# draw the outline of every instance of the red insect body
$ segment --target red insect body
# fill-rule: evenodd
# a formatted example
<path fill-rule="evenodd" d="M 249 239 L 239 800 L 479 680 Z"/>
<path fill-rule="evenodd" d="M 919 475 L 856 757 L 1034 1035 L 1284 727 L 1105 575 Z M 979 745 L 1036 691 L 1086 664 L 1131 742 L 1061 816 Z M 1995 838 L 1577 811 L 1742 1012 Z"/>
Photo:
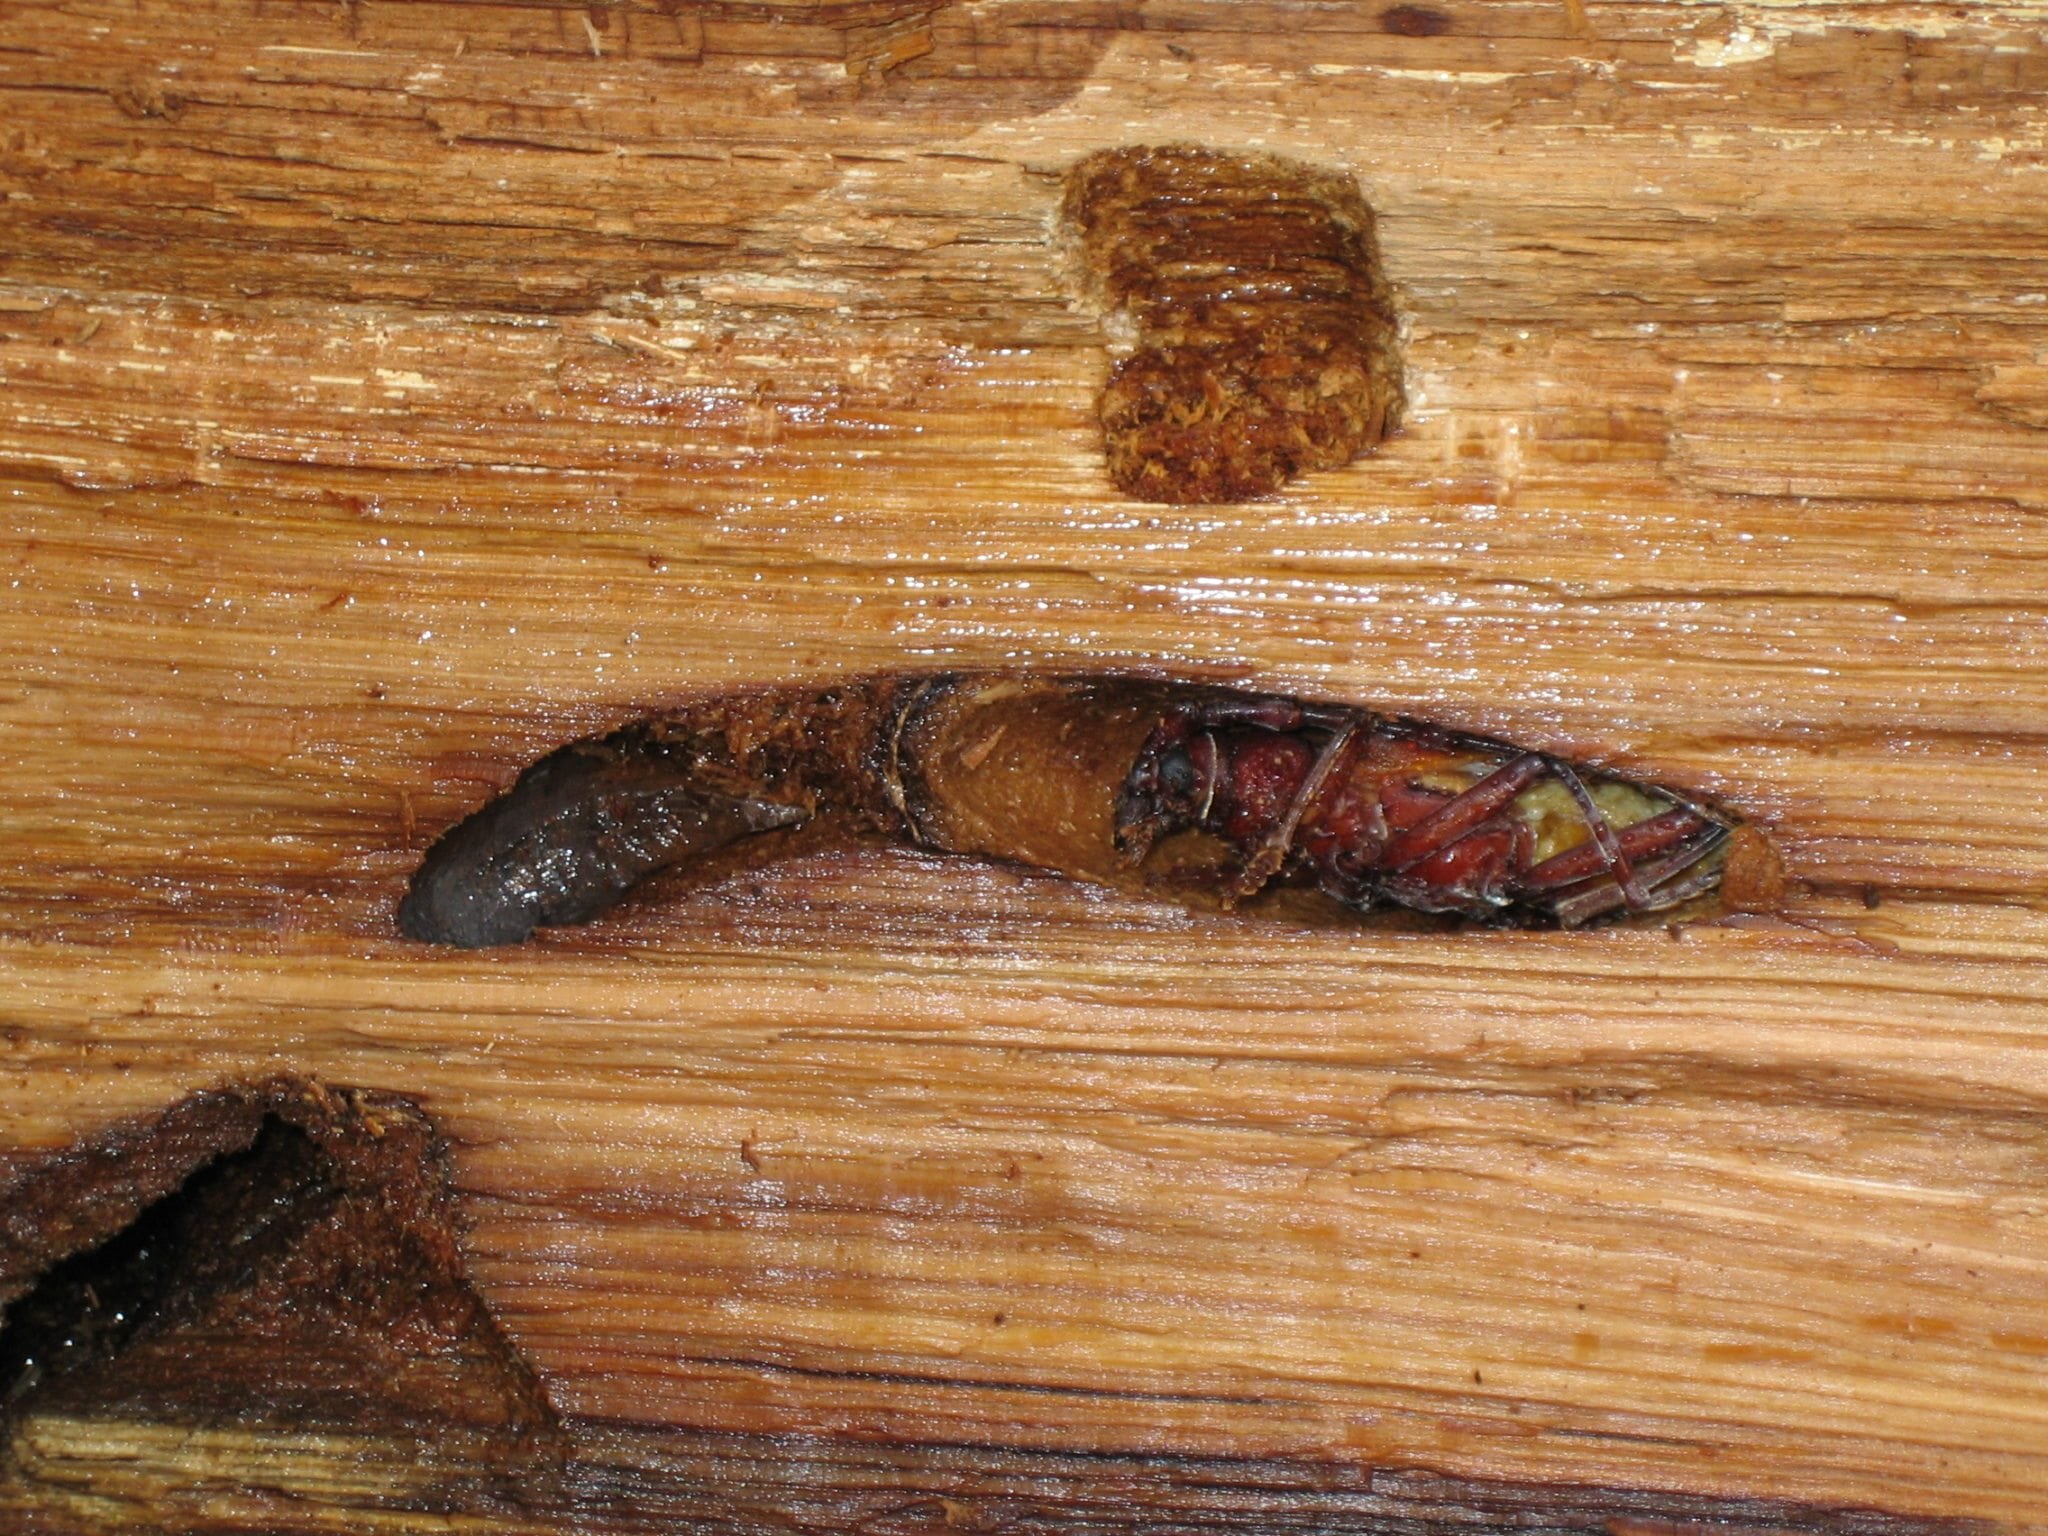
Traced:
<path fill-rule="evenodd" d="M 1193 828 L 1220 838 L 1239 856 L 1233 895 L 1246 898 L 1277 877 L 1312 885 L 1360 910 L 1386 901 L 1422 911 L 1579 923 L 1612 911 L 1658 911 L 1709 888 L 1730 825 L 1703 808 L 1659 790 L 1670 806 L 1616 830 L 1579 771 L 1560 759 L 1360 711 L 1231 698 L 1179 710 L 1161 722 L 1133 769 L 1117 808 L 1118 844 L 1136 861 L 1163 835 Z M 1580 841 L 1539 860 L 1538 819 L 1523 798 L 1547 782 L 1562 786 L 1578 809 Z M 1460 774 L 1465 787 L 1447 789 L 1440 780 Z"/>

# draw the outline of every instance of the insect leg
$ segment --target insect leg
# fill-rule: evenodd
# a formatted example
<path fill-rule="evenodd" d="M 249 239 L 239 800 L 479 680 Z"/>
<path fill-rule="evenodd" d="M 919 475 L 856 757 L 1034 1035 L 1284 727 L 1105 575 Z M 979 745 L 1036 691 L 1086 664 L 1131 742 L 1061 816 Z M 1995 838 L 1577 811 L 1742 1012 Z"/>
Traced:
<path fill-rule="evenodd" d="M 1550 771 L 1567 789 L 1579 806 L 1592 845 L 1597 848 L 1605 866 L 1613 875 L 1630 908 L 1639 912 L 1647 907 L 1647 897 L 1613 828 L 1574 769 L 1561 759 L 1550 759 Z"/>
<path fill-rule="evenodd" d="M 1403 871 L 1386 877 L 1382 887 L 1390 898 L 1417 911 L 1451 912 L 1480 919 L 1498 914 L 1515 900 L 1515 871 L 1526 863 L 1534 838 L 1528 826 L 1518 816 L 1503 812 L 1468 830 Z"/>
<path fill-rule="evenodd" d="M 1359 743 L 1360 717 L 1353 713 L 1347 717 L 1323 746 L 1295 792 L 1283 816 L 1247 859 L 1233 886 L 1234 894 L 1241 899 L 1255 894 L 1286 865 L 1304 815 L 1321 801 L 1326 790 L 1340 777 L 1341 770 L 1349 766 Z"/>
<path fill-rule="evenodd" d="M 1524 753 L 1502 766 L 1424 819 L 1391 839 L 1381 857 L 1382 869 L 1395 874 L 1441 850 L 1481 826 L 1549 770 L 1553 760 L 1539 753 Z"/>
<path fill-rule="evenodd" d="M 1727 828 L 1712 823 L 1703 835 L 1638 865 L 1636 871 L 1647 891 L 1642 905 L 1631 908 L 1637 911 L 1663 910 L 1714 889 L 1722 878 L 1720 866 L 1704 867 L 1709 856 L 1723 846 L 1732 834 Z M 1562 892 L 1548 902 L 1550 912 L 1562 927 L 1572 928 L 1631 904 L 1614 880 L 1594 880 L 1579 888 Z"/>
<path fill-rule="evenodd" d="M 1717 824 L 1690 806 L 1679 806 L 1620 830 L 1615 838 L 1622 853 L 1632 861 L 1650 859 L 1692 839 Z M 1533 896 L 1556 890 L 1599 876 L 1607 866 L 1601 850 L 1589 841 L 1555 855 L 1525 872 L 1518 883 L 1522 891 Z"/>

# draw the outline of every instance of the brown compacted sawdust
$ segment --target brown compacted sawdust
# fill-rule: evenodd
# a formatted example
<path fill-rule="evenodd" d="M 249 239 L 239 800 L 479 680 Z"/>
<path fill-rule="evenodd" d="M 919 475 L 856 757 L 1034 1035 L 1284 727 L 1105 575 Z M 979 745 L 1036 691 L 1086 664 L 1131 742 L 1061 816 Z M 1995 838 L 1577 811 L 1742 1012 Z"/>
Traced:
<path fill-rule="evenodd" d="M 1121 148 L 1090 155 L 1069 172 L 1064 210 L 1101 303 L 1129 317 L 1138 348 L 1115 365 L 1098 404 L 1111 479 L 1130 497 L 1176 503 L 1232 501 L 1269 494 L 1300 472 L 1340 467 L 1379 442 L 1399 419 L 1400 389 L 1392 296 L 1377 262 L 1371 212 L 1350 178 L 1270 155 L 1228 155 L 1185 146 Z"/>

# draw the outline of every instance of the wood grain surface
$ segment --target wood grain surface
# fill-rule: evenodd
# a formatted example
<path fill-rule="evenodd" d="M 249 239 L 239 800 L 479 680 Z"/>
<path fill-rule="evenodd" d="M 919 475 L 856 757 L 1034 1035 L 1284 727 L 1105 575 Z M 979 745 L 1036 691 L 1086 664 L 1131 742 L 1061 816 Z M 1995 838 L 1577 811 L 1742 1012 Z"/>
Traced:
<path fill-rule="evenodd" d="M 567 1469 L 533 1499 L 438 1503 L 393 1453 L 315 1423 L 261 1433 L 108 1412 L 10 1418 L 0 1512 L 41 1529 L 1108 1530 L 2048 1531 L 2048 26 L 2034 5 L 1476 3 L 457 4 L 364 0 L 0 0 L 0 743 L 0 1181 L 208 1088 L 283 1073 L 407 1096 L 448 1140 L 468 1276 L 565 1426 Z M 961 860 L 825 847 L 772 870 L 654 892 L 602 924 L 507 951 L 443 954 L 398 938 L 390 914 L 427 841 L 549 746 L 703 691 L 943 666 L 1147 669 L 1379 705 L 1705 793 L 1770 829 L 1797 884 L 1781 915 L 1591 933 L 1341 931 L 1203 915 Z M 1055 229 L 1063 172 L 1093 150 L 1153 142 L 1287 155 L 1358 179 L 1404 323 L 1405 421 L 1377 453 L 1251 504 L 1171 508 L 1125 500 L 1106 479 L 1093 406 L 1111 354 Z"/>

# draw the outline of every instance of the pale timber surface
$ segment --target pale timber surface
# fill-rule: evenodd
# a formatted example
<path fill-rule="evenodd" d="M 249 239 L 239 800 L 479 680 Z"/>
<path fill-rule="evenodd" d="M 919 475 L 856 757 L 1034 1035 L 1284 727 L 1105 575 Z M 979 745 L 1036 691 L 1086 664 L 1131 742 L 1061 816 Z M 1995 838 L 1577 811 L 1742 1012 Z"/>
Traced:
<path fill-rule="evenodd" d="M 1222 3 L 596 7 L 172 0 L 0 5 L 0 712 L 0 1169 L 225 1080 L 283 1070 L 414 1095 L 454 1140 L 472 1276 L 564 1415 L 661 1434 L 717 1489 L 719 1432 L 1039 1451 L 1261 1458 L 1859 1507 L 2048 1531 L 2048 19 L 2034 5 Z M 1769 826 L 1800 885 L 1783 920 L 1583 935 L 1350 933 L 1186 915 L 1010 872 L 900 855 L 819 854 L 503 954 L 433 954 L 394 937 L 389 912 L 426 840 L 543 748 L 690 691 L 953 664 L 1156 667 L 1380 704 L 1697 788 Z M 1407 425 L 1379 454 L 1255 504 L 1172 509 L 1124 502 L 1106 484 L 1090 410 L 1108 358 L 1051 229 L 1063 168 L 1101 146 L 1170 140 L 1282 152 L 1357 175 L 1407 324 Z"/>

